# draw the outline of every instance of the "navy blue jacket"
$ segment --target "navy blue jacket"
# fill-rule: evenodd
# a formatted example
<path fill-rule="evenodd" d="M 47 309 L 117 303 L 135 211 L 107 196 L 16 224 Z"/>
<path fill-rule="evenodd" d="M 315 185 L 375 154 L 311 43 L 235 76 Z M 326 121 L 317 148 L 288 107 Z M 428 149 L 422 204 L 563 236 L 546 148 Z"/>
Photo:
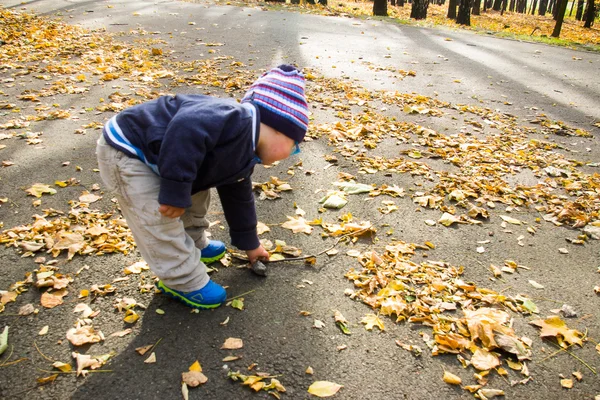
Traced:
<path fill-rule="evenodd" d="M 177 207 L 186 208 L 191 206 L 191 195 L 216 186 L 230 230 L 231 241 L 233 245 L 243 250 L 255 249 L 260 245 L 256 231 L 257 220 L 250 176 L 256 163 L 255 158 L 253 140 L 258 141 L 260 117 L 258 109 L 250 103 L 239 104 L 235 101 L 200 95 L 179 95 L 163 97 L 126 109 L 106 124 L 104 131 L 104 137 L 110 145 L 144 162 L 161 177 L 158 203 Z"/>

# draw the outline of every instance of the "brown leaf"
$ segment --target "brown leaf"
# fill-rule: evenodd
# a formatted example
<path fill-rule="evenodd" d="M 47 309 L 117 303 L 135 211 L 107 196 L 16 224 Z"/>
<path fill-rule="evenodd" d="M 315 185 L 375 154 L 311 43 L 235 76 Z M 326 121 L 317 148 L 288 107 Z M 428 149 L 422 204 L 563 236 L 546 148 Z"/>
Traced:
<path fill-rule="evenodd" d="M 42 294 L 40 301 L 42 306 L 46 308 L 53 308 L 63 303 L 63 297 L 69 293 L 64 289 L 60 290 L 51 292 L 46 292 Z"/>
<path fill-rule="evenodd" d="M 243 343 L 242 339 L 236 338 L 228 338 L 224 343 L 221 348 L 222 349 L 231 350 L 240 349 L 243 347 Z"/>
<path fill-rule="evenodd" d="M 93 343 L 97 343 L 105 339 L 101 331 L 96 331 L 93 326 L 88 325 L 82 327 L 76 328 L 72 328 L 67 332 L 66 336 L 69 341 L 75 346 L 80 346 L 86 344 Z"/>
<path fill-rule="evenodd" d="M 195 371 L 190 371 L 182 373 L 182 381 L 191 387 L 196 387 L 207 382 L 208 378 L 201 372 Z"/>
<path fill-rule="evenodd" d="M 562 339 L 569 344 L 576 344 L 583 346 L 582 338 L 584 334 L 574 329 L 570 329 L 566 326 L 565 322 L 561 320 L 559 316 L 551 316 L 544 320 L 539 319 L 529 323 L 540 328 L 541 328 L 540 337 L 556 337 L 560 344 L 562 345 Z"/>

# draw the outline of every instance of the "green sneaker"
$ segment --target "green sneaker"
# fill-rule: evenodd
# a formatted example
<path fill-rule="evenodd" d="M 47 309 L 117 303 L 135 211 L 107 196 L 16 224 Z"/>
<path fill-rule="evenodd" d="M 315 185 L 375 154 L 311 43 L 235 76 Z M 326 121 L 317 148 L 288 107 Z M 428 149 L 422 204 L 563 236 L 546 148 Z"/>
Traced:
<path fill-rule="evenodd" d="M 190 307 L 197 309 L 209 309 L 216 308 L 222 304 L 226 299 L 226 291 L 222 286 L 210 280 L 209 280 L 208 284 L 198 290 L 190 292 L 183 292 L 169 288 L 161 281 L 159 281 L 155 284 L 158 290 L 170 297 L 180 301 Z"/>

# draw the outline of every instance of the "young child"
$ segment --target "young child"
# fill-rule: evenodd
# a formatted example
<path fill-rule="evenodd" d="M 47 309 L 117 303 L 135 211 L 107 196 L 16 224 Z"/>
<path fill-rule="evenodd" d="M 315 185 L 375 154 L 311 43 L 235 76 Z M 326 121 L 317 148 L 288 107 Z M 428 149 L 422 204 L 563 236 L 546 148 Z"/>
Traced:
<path fill-rule="evenodd" d="M 127 109 L 112 118 L 105 126 L 96 146 L 99 169 L 107 191 L 116 196 L 142 256 L 159 279 L 157 287 L 160 291 L 194 308 L 216 308 L 226 299 L 225 289 L 210 279 L 204 263 L 216 261 L 225 255 L 226 249 L 222 242 L 208 239 L 205 231 L 209 225 L 206 215 L 210 199 L 209 188 L 216 188 L 229 226 L 232 245 L 246 252 L 250 262 L 268 258 L 269 254 L 260 244 L 256 230 L 257 220 L 251 178 L 254 166 L 261 162 L 267 165 L 299 152 L 298 144 L 304 139 L 308 124 L 308 110 L 304 92 L 306 79 L 297 69 L 289 65 L 281 65 L 266 73 L 251 86 L 241 102 L 200 95 L 165 96 Z"/>

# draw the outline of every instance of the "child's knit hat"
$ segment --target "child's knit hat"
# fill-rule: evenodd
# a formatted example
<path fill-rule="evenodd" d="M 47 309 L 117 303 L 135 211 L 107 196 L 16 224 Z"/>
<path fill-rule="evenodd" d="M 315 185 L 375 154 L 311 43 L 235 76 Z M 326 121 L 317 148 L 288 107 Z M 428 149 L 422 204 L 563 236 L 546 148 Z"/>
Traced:
<path fill-rule="evenodd" d="M 243 98 L 241 102 L 252 101 L 259 109 L 261 122 L 271 127 L 297 142 L 301 142 L 306 134 L 308 126 L 308 109 L 305 94 L 305 79 L 303 74 L 293 66 L 284 64 L 272 69 L 264 74 L 252 85 Z"/>

